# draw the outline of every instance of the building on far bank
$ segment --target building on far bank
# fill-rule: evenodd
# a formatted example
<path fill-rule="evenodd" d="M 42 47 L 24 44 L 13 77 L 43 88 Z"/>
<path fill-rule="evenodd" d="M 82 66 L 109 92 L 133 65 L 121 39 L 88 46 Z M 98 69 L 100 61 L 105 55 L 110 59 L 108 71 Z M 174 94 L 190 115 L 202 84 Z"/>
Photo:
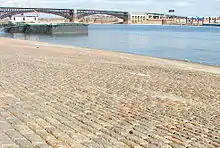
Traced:
<path fill-rule="evenodd" d="M 156 13 L 147 13 L 137 12 L 134 12 L 130 13 L 130 19 L 131 23 L 144 23 L 150 20 L 159 20 L 163 18 L 169 18 L 170 16 L 164 14 Z"/>
<path fill-rule="evenodd" d="M 175 23 L 184 24 L 186 22 L 186 18 L 181 16 L 170 15 L 166 14 L 158 13 L 147 13 L 135 12 L 131 12 L 129 18 L 130 16 L 130 23 L 135 24 L 177 24 Z"/>
<path fill-rule="evenodd" d="M 131 13 L 130 14 L 130 18 L 132 22 L 143 22 L 147 20 L 152 20 L 167 18 L 165 19 L 172 18 L 172 17 L 173 16 L 164 14 L 158 13 L 147 13 L 137 12 L 133 12 Z"/>
<path fill-rule="evenodd" d="M 147 13 L 144 13 L 139 12 L 135 13 L 130 13 L 130 22 L 133 23 L 139 23 L 140 21 L 140 23 L 145 21 L 149 18 L 148 17 Z"/>
<path fill-rule="evenodd" d="M 10 19 L 10 21 L 14 23 L 18 22 L 33 23 L 38 23 L 38 16 L 36 15 L 29 16 L 25 15 L 15 15 L 17 16 L 12 16 Z"/>

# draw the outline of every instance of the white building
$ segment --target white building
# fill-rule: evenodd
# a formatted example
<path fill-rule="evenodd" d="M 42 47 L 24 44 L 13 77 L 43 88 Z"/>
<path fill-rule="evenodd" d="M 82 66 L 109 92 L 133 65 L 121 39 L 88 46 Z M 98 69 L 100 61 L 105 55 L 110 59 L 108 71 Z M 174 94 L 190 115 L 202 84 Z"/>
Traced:
<path fill-rule="evenodd" d="M 147 13 L 135 12 L 137 13 L 130 13 L 130 20 L 132 23 L 137 22 L 143 22 L 148 19 L 148 17 Z"/>
<path fill-rule="evenodd" d="M 130 17 L 129 19 L 131 23 L 153 23 L 157 24 L 157 23 L 161 24 L 162 22 L 162 25 L 165 21 L 163 20 L 169 21 L 173 20 L 177 20 L 179 22 L 185 21 L 185 18 L 180 16 L 177 16 L 169 14 L 155 13 L 151 13 L 137 12 L 134 12 L 130 13 L 129 17 Z"/>
<path fill-rule="evenodd" d="M 157 13 L 151 13 L 137 12 L 132 12 L 134 13 L 130 13 L 130 21 L 134 23 L 137 22 L 144 22 L 148 20 L 159 19 L 163 19 L 161 18 L 168 17 L 166 15 Z"/>
<path fill-rule="evenodd" d="M 33 23 L 38 23 L 38 16 L 30 16 L 21 15 L 17 16 L 12 16 L 10 19 L 10 21 L 14 23 L 18 22 Z"/>

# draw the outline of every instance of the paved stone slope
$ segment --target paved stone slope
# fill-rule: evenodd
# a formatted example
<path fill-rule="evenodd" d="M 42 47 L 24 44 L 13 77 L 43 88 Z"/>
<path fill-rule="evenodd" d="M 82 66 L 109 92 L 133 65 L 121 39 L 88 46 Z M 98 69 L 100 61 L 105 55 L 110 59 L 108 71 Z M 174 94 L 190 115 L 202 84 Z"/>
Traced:
<path fill-rule="evenodd" d="M 49 147 L 58 148 L 136 148 L 152 148 L 160 147 L 169 148 L 173 147 L 178 148 L 208 148 L 220 147 L 220 74 L 219 76 L 220 68 L 204 66 L 196 64 L 190 64 L 182 62 L 165 60 L 133 55 L 68 47 L 61 47 L 40 43 L 7 39 L 0 38 L 0 147 L 20 148 L 45 148 Z"/>

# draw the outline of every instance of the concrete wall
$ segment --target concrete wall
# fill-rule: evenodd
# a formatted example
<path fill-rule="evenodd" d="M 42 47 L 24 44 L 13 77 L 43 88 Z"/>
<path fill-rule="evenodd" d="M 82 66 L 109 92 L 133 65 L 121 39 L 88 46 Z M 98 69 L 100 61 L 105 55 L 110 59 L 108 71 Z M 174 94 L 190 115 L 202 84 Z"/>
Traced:
<path fill-rule="evenodd" d="M 7 31 L 10 33 L 19 33 L 42 34 L 83 34 L 88 33 L 88 27 L 87 25 L 79 24 L 71 24 L 67 23 L 67 24 L 47 25 L 43 24 L 26 24 L 22 24 L 12 27 Z"/>

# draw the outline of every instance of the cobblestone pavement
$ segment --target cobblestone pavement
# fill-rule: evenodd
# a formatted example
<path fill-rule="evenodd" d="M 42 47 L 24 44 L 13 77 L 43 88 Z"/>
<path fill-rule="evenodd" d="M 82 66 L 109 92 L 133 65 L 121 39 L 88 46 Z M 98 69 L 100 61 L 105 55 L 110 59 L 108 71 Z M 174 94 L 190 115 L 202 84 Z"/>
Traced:
<path fill-rule="evenodd" d="M 159 147 L 168 148 L 195 148 L 220 147 L 220 75 L 216 72 L 220 72 L 220 68 L 187 63 L 126 54 L 68 47 L 49 45 L 45 43 L 41 43 L 0 38 L 0 147 L 5 148 L 30 148 L 34 147 L 39 148 L 67 148 L 71 147 L 76 148 L 153 148 Z"/>

